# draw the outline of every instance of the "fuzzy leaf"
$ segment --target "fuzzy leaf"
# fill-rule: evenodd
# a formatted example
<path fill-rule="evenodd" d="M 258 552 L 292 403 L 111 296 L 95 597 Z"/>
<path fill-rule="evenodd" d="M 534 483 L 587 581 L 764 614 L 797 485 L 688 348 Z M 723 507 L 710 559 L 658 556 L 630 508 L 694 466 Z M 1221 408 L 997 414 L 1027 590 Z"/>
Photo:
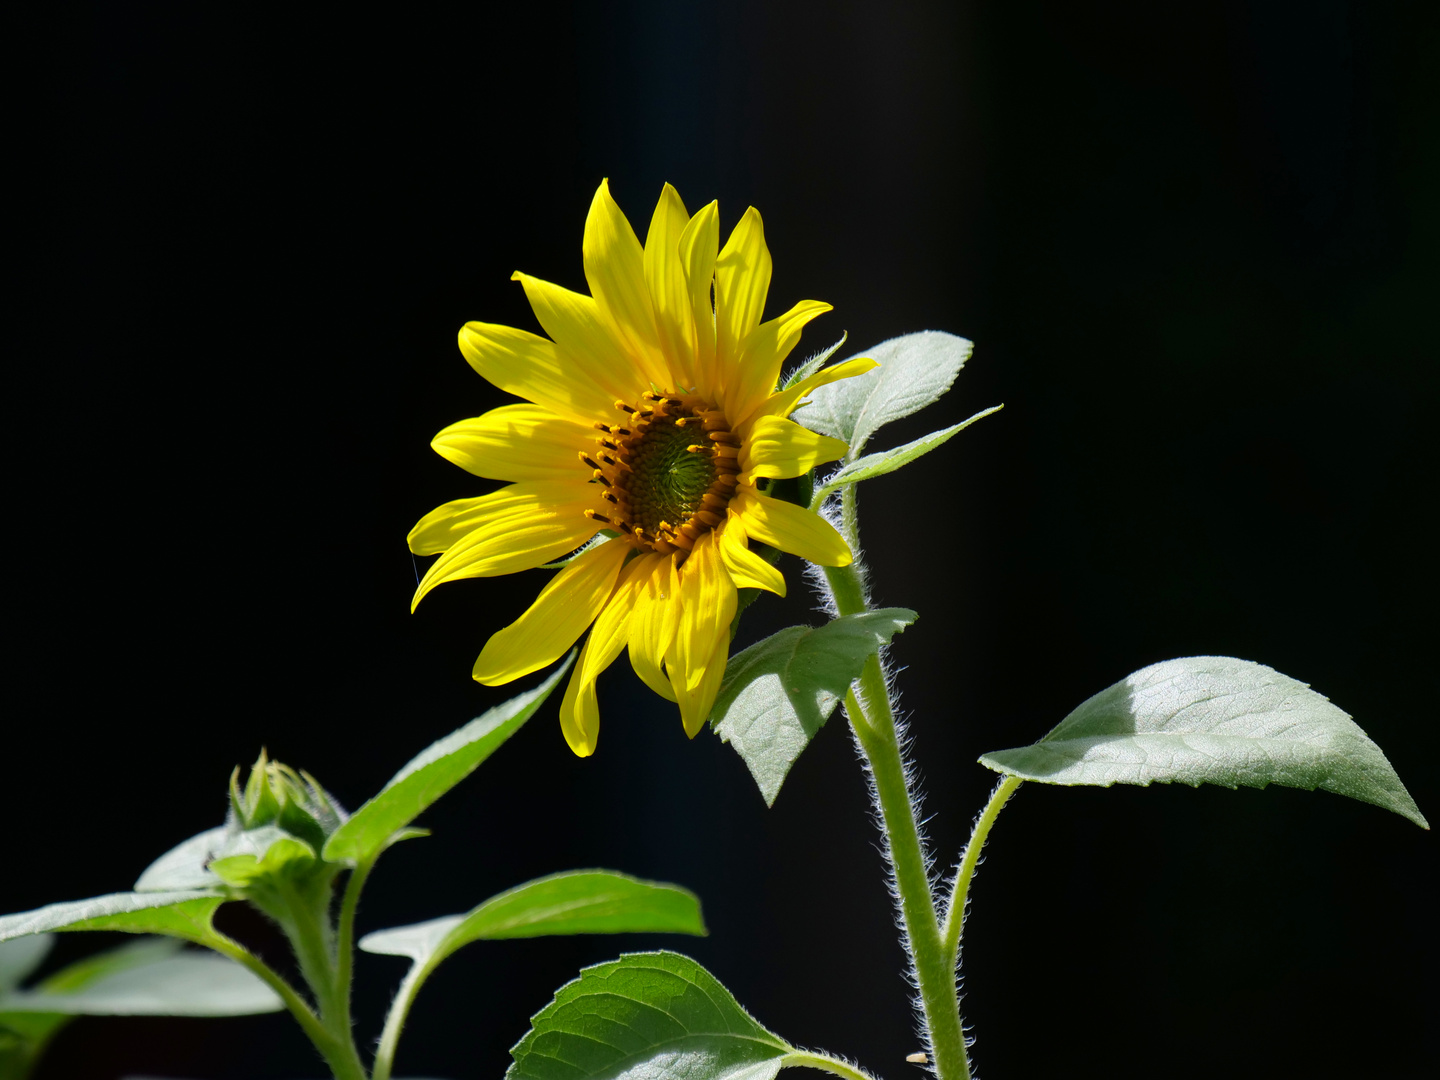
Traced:
<path fill-rule="evenodd" d="M 751 1018 L 716 978 L 694 961 L 673 952 L 627 953 L 618 960 L 584 969 L 577 979 L 558 990 L 553 1001 L 531 1019 L 531 1030 L 510 1050 L 514 1060 L 505 1080 L 772 1080 L 792 1047 Z"/>
<path fill-rule="evenodd" d="M 705 935 L 698 898 L 687 890 L 668 884 L 645 881 L 607 870 L 566 872 L 531 881 L 487 900 L 468 913 L 369 934 L 359 942 L 360 949 L 372 953 L 409 956 L 417 963 L 433 966 L 472 941 L 562 935 L 634 932 L 668 932 Z"/>
<path fill-rule="evenodd" d="M 1312 790 L 1319 788 L 1384 807 L 1428 829 L 1428 824 L 1378 746 L 1344 712 L 1306 685 L 1259 664 L 1228 657 L 1194 657 L 1167 661 L 1144 668 L 1084 702 L 1039 742 L 1026 747 L 985 754 L 979 761 L 998 772 L 1038 782 L 1066 785 L 1181 783 L 1264 788 L 1270 783 Z"/>
<path fill-rule="evenodd" d="M 842 486 L 893 472 L 943 444 L 960 431 L 977 421 L 999 410 L 1002 406 L 994 406 L 948 428 L 934 432 L 894 449 L 864 456 L 847 464 L 828 478 L 812 498 L 811 505 L 818 505 L 828 495 Z"/>
<path fill-rule="evenodd" d="M 837 618 L 818 628 L 795 626 L 781 631 L 730 658 L 711 717 L 712 725 L 722 740 L 731 744 L 744 760 L 768 805 L 772 805 L 793 763 L 830 716 L 851 683 L 859 676 L 866 660 L 918 617 L 913 610 L 889 608 Z"/>
<path fill-rule="evenodd" d="M 845 343 L 848 339 L 848 333 L 842 333 L 842 338 L 830 346 L 818 352 L 794 370 L 783 381 L 781 387 L 782 391 L 791 387 L 819 371 L 829 360 Z"/>
<path fill-rule="evenodd" d="M 792 419 L 813 430 L 845 441 L 851 446 L 846 461 L 856 461 L 870 437 L 883 425 L 909 415 L 939 399 L 950 388 L 974 347 L 970 341 L 944 332 L 926 331 L 894 338 L 858 355 L 875 359 L 880 366 L 864 374 L 819 387 L 809 395 L 809 403 L 795 411 Z"/>
<path fill-rule="evenodd" d="M 178 943 L 145 940 L 126 945 L 80 962 L 48 980 L 42 988 L 0 996 L 0 1013 L 42 1013 L 68 1015 L 229 1016 L 280 1011 L 284 1006 L 279 997 L 256 976 L 229 959 L 210 953 L 180 952 Z"/>
<path fill-rule="evenodd" d="M 373 857 L 391 843 L 396 833 L 477 768 L 538 710 L 573 661 L 573 652 L 541 685 L 498 706 L 427 748 L 397 773 L 381 792 L 357 810 L 350 819 L 332 834 L 324 847 L 323 858 L 330 862 L 358 862 Z"/>
<path fill-rule="evenodd" d="M 47 933 L 18 939 L 0 944 L 0 995 L 15 989 L 40 967 L 53 947 L 55 939 Z"/>
<path fill-rule="evenodd" d="M 141 875 L 133 888 L 138 892 L 145 892 L 219 888 L 222 883 L 219 877 L 208 869 L 209 862 L 221 852 L 229 836 L 229 831 L 224 825 L 200 833 L 184 841 L 154 861 Z"/>
<path fill-rule="evenodd" d="M 0 942 L 27 935 L 52 931 L 110 930 L 134 933 L 155 933 L 203 943 L 212 933 L 211 920 L 215 911 L 226 898 L 199 891 L 174 891 L 170 892 L 118 893 L 77 901 L 53 904 L 37 910 L 0 917 Z"/>

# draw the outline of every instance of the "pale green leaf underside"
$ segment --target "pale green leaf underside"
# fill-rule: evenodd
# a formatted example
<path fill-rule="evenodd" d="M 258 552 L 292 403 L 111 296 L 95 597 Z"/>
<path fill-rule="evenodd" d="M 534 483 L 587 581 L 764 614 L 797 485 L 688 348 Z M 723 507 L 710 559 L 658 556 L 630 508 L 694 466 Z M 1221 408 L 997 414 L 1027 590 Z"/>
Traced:
<path fill-rule="evenodd" d="M 996 771 L 1034 781 L 1065 785 L 1147 784 L 1174 782 L 1263 788 L 1270 783 L 1312 790 L 1319 788 L 1378 805 L 1428 828 L 1425 820 L 1379 747 L 1341 710 L 1308 686 L 1260 664 L 1227 657 L 1195 657 L 1167 661 L 1144 668 L 1084 702 L 1037 744 L 983 755 L 980 762 Z"/>
<path fill-rule="evenodd" d="M 211 918 L 225 898 L 197 891 L 173 891 L 169 892 L 117 893 L 84 900 L 53 904 L 33 911 L 0 917 L 0 941 L 50 931 L 110 930 L 134 933 L 155 933 L 202 942 L 212 935 Z"/>
<path fill-rule="evenodd" d="M 54 945 L 54 938 L 48 935 L 36 935 L 21 938 L 0 944 L 0 995 L 13 990 L 28 978 L 42 964 Z"/>
<path fill-rule="evenodd" d="M 670 884 L 645 881 L 611 871 L 571 871 L 537 879 L 488 899 L 468 913 L 369 934 L 359 942 L 361 950 L 373 953 L 408 956 L 419 964 L 437 963 L 471 941 L 561 935 L 636 932 L 667 932 L 705 935 L 698 897 L 689 891 Z"/>
<path fill-rule="evenodd" d="M 154 861 L 141 875 L 134 887 L 136 892 L 146 892 L 220 888 L 222 884 L 220 878 L 208 869 L 208 863 L 219 854 L 226 844 L 230 832 L 224 825 L 200 833 L 184 841 Z"/>
<path fill-rule="evenodd" d="M 896 337 L 857 355 L 874 359 L 881 366 L 864 374 L 816 388 L 808 397 L 808 404 L 796 410 L 792 418 L 808 428 L 845 441 L 851 446 L 846 461 L 854 461 L 860 456 L 868 439 L 883 425 L 913 413 L 935 401 L 948 391 L 974 347 L 970 341 L 944 332 L 927 331 Z"/>
<path fill-rule="evenodd" d="M 578 978 L 557 991 L 554 1001 L 531 1019 L 531 1030 L 510 1051 L 515 1061 L 505 1075 L 508 1080 L 766 1080 L 774 1076 L 791 1047 L 752 1019 L 710 972 L 688 958 L 672 952 L 628 953 L 616 961 L 584 969 Z"/>
<path fill-rule="evenodd" d="M 842 337 L 832 345 L 818 352 L 792 371 L 784 380 L 781 386 L 782 391 L 791 387 L 819 371 L 844 344 L 848 339 L 848 333 L 842 333 Z"/>
<path fill-rule="evenodd" d="M 53 978 L 43 988 L 0 996 L 0 1013 L 41 1013 L 71 1015 L 223 1016 L 248 1015 L 278 1011 L 284 1007 L 279 997 L 256 976 L 229 959 L 208 953 L 177 952 L 178 944 L 166 941 L 143 941 L 105 953 L 84 963 L 88 968 L 83 984 L 74 989 L 60 989 Z"/>
<path fill-rule="evenodd" d="M 744 760 L 768 805 L 772 804 L 796 759 L 826 721 L 849 686 L 861 673 L 865 660 L 916 619 L 916 612 L 901 608 L 887 608 L 838 618 L 818 628 L 791 626 L 730 658 L 710 720 L 720 739 L 731 744 Z"/>
<path fill-rule="evenodd" d="M 538 710 L 573 661 L 573 653 L 541 685 L 494 708 L 426 749 L 400 770 L 381 792 L 357 810 L 328 840 L 322 856 L 329 862 L 361 861 L 382 852 L 394 835 L 479 766 Z"/>
<path fill-rule="evenodd" d="M 984 410 L 955 425 L 929 434 L 896 448 L 864 456 L 847 464 L 828 478 L 812 499 L 812 505 L 818 505 L 827 495 L 845 485 L 891 473 L 943 444 L 960 431 L 977 421 L 1000 410 L 1003 406 L 995 406 Z"/>

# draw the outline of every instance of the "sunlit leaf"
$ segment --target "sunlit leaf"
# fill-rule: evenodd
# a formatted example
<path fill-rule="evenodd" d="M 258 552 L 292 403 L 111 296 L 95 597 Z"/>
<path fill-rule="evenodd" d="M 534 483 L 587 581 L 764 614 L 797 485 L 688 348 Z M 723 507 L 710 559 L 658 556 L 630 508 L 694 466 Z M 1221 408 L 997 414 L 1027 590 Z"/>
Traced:
<path fill-rule="evenodd" d="M 79 1015 L 224 1016 L 273 1012 L 284 1008 L 281 999 L 255 975 L 229 959 L 211 953 L 179 952 L 179 942 L 139 941 L 87 959 L 51 978 L 40 988 L 0 996 L 0 1013 L 39 1013 Z"/>
<path fill-rule="evenodd" d="M 745 762 L 768 805 L 772 804 L 796 759 L 824 724 L 849 686 L 861 673 L 865 660 L 916 619 L 916 612 L 901 608 L 886 608 L 837 618 L 818 628 L 798 626 L 786 628 L 730 658 L 710 720 L 719 737 L 733 746 Z"/>
<path fill-rule="evenodd" d="M 641 880 L 611 871 L 570 871 L 534 880 L 489 899 L 465 915 L 458 915 L 369 934 L 359 942 L 361 949 L 373 953 L 409 956 L 418 963 L 435 964 L 471 941 L 560 935 L 638 932 L 706 933 L 697 896 L 678 886 Z"/>
<path fill-rule="evenodd" d="M 960 431 L 977 421 L 999 410 L 1002 406 L 993 406 L 951 427 L 934 432 L 894 449 L 864 456 L 847 464 L 830 476 L 812 498 L 812 502 L 817 503 L 832 492 L 845 485 L 891 473 L 943 444 Z"/>
<path fill-rule="evenodd" d="M 973 349 L 972 342 L 954 335 L 932 330 L 896 337 L 857 355 L 874 359 L 880 366 L 864 374 L 819 387 L 809 394 L 809 403 L 792 414 L 794 419 L 808 428 L 846 441 L 850 447 L 847 462 L 859 458 L 869 438 L 883 425 L 913 413 L 937 400 L 948 391 Z"/>
<path fill-rule="evenodd" d="M 53 947 L 55 939 L 47 933 L 15 939 L 0 944 L 0 995 L 15 989 L 40 967 Z"/>
<path fill-rule="evenodd" d="M 624 954 L 619 960 L 584 969 L 577 979 L 558 990 L 553 1001 L 531 1019 L 531 1030 L 510 1050 L 514 1061 L 505 1078 L 511 1080 L 772 1080 L 792 1047 L 751 1018 L 717 979 L 692 959 L 670 952 Z"/>
<path fill-rule="evenodd" d="M 33 911 L 0 917 L 0 942 L 27 935 L 53 931 L 110 930 L 134 933 L 154 933 L 202 942 L 212 935 L 211 921 L 215 911 L 227 898 L 193 890 L 189 891 L 116 893 L 84 900 L 53 904 Z"/>
<path fill-rule="evenodd" d="M 141 875 L 133 888 L 138 892 L 170 891 L 189 889 L 212 889 L 221 886 L 220 878 L 207 868 L 209 861 L 219 854 L 227 839 L 228 829 L 221 826 L 200 833 L 184 841 L 154 861 Z"/>
<path fill-rule="evenodd" d="M 1040 741 L 1025 747 L 986 754 L 979 760 L 993 770 L 1033 781 L 1064 785 L 1181 783 L 1264 788 L 1271 783 L 1310 790 L 1319 788 L 1384 807 L 1428 829 L 1428 824 L 1378 746 L 1344 712 L 1308 686 L 1260 664 L 1227 657 L 1194 657 L 1167 661 L 1144 668 L 1086 701 Z"/>
<path fill-rule="evenodd" d="M 327 862 L 360 861 L 370 858 L 388 846 L 395 834 L 478 767 L 538 710 L 573 661 L 573 653 L 541 685 L 494 708 L 434 744 L 410 761 L 375 797 L 361 807 L 328 840 L 322 853 Z"/>

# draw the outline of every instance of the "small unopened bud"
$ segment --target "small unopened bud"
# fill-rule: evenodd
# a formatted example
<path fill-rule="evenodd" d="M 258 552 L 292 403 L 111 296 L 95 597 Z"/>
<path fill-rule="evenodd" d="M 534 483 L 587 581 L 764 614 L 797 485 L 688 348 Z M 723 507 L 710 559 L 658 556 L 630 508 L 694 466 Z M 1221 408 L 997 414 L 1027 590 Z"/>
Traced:
<path fill-rule="evenodd" d="M 309 844 L 317 852 L 323 848 L 325 841 L 349 816 L 310 774 L 269 759 L 263 748 L 242 790 L 240 784 L 240 767 L 236 767 L 230 780 L 230 802 L 233 821 L 240 831 L 247 831 L 273 824 Z"/>

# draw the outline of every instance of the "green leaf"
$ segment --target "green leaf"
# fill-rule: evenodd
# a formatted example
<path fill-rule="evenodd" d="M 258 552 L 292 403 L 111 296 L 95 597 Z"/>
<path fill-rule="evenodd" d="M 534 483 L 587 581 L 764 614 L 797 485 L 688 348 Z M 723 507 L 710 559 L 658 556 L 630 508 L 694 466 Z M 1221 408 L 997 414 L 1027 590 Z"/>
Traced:
<path fill-rule="evenodd" d="M 745 762 L 768 805 L 772 805 L 791 767 L 831 714 L 850 685 L 860 674 L 866 659 L 918 618 L 915 612 L 904 608 L 889 608 L 839 617 L 818 628 L 796 626 L 785 629 L 730 658 L 710 720 L 720 739 L 731 744 Z"/>
<path fill-rule="evenodd" d="M 782 1058 L 794 1049 L 749 1016 L 718 980 L 696 962 L 674 952 L 625 953 L 619 960 L 590 967 L 556 993 L 554 1000 L 531 1019 L 531 1030 L 510 1050 L 514 1060 L 505 1080 L 768 1080 L 780 1070 Z"/>
<path fill-rule="evenodd" d="M 842 333 L 842 338 L 827 348 L 820 351 L 799 366 L 786 377 L 780 389 L 786 390 L 819 371 L 844 344 L 848 339 L 848 333 Z"/>
<path fill-rule="evenodd" d="M 200 833 L 184 841 L 154 861 L 141 875 L 133 888 L 138 892 L 169 891 L 195 889 L 215 889 L 222 885 L 221 879 L 207 868 L 210 861 L 219 855 L 230 836 L 230 831 L 224 825 Z"/>
<path fill-rule="evenodd" d="M 934 432 L 897 448 L 865 456 L 849 463 L 828 478 L 823 486 L 812 495 L 811 506 L 818 506 L 828 495 L 842 486 L 893 472 L 944 443 L 960 431 L 977 421 L 1001 409 L 1003 405 L 984 410 L 953 426 Z"/>
<path fill-rule="evenodd" d="M 409 956 L 418 963 L 434 966 L 466 944 L 480 939 L 502 939 L 560 935 L 635 932 L 669 932 L 702 935 L 706 933 L 697 896 L 675 885 L 641 880 L 611 870 L 570 871 L 537 879 L 490 898 L 469 913 L 372 933 L 359 942 L 360 949 L 371 953 Z"/>
<path fill-rule="evenodd" d="M 1272 783 L 1311 790 L 1319 788 L 1378 805 L 1428 828 L 1426 821 L 1378 746 L 1342 711 L 1306 685 L 1259 664 L 1227 657 L 1195 657 L 1167 661 L 1144 668 L 1084 702 L 1037 744 L 983 755 L 979 761 L 995 771 L 1047 784 L 1108 786 L 1118 782 L 1146 786 L 1153 782 L 1262 787 Z"/>
<path fill-rule="evenodd" d="M 210 921 L 215 911 L 227 898 L 199 891 L 172 891 L 168 892 L 116 893 L 79 901 L 53 904 L 33 911 L 0 917 L 0 941 L 50 931 L 111 930 L 133 933 L 156 933 L 203 943 L 214 934 Z"/>
<path fill-rule="evenodd" d="M 856 461 L 870 437 L 884 424 L 911 414 L 937 400 L 948 391 L 974 347 L 970 341 L 944 332 L 926 331 L 892 339 L 857 355 L 875 359 L 881 366 L 866 373 L 817 388 L 809 395 L 809 404 L 797 409 L 792 418 L 808 428 L 846 441 L 851 446 L 846 461 Z"/>
<path fill-rule="evenodd" d="M 112 950 L 68 967 L 39 989 L 0 996 L 0 1024 L 4 1014 L 219 1016 L 248 1015 L 278 1011 L 284 1007 L 280 998 L 256 976 L 229 959 L 210 953 L 179 952 L 179 943 L 143 940 Z"/>
<path fill-rule="evenodd" d="M 360 862 L 379 854 L 392 840 L 395 834 L 478 767 L 539 709 L 573 661 L 574 652 L 539 686 L 496 707 L 431 746 L 404 766 L 381 792 L 357 810 L 327 841 L 322 855 L 327 862 Z"/>
<path fill-rule="evenodd" d="M 53 936 L 43 934 L 17 939 L 0 944 L 0 996 L 16 988 L 38 969 L 54 946 Z"/>

